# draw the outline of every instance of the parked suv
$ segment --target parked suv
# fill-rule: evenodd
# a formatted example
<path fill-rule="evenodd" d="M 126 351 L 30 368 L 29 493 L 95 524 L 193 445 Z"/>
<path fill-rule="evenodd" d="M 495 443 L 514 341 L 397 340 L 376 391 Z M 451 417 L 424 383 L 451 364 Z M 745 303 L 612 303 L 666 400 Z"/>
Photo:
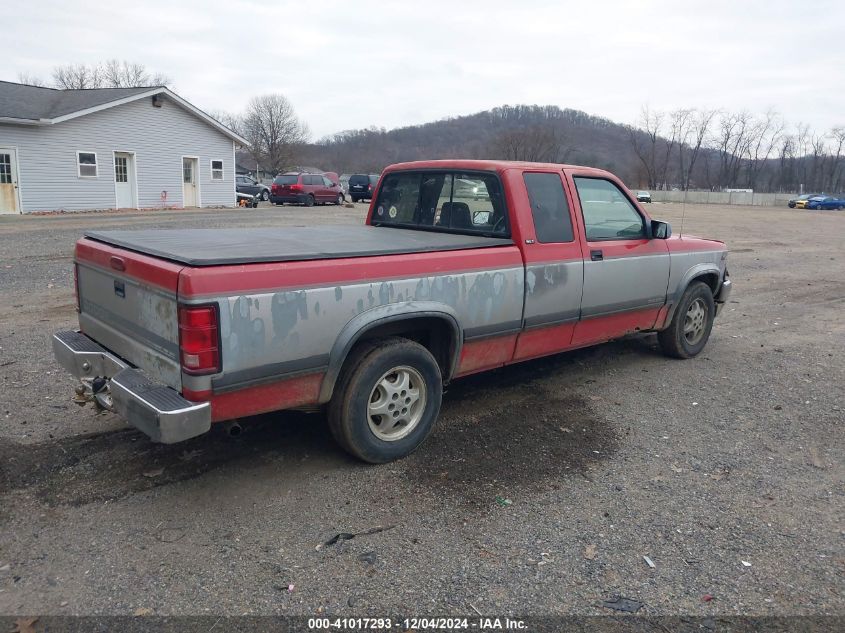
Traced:
<path fill-rule="evenodd" d="M 236 175 L 236 192 L 249 195 L 254 196 L 264 201 L 268 200 L 270 196 L 270 187 L 262 183 L 257 182 L 251 177 L 244 175 Z"/>
<path fill-rule="evenodd" d="M 364 199 L 371 200 L 380 176 L 371 174 L 369 175 L 356 174 L 349 177 L 348 193 L 354 203 Z"/>
<path fill-rule="evenodd" d="M 270 201 L 274 204 L 280 205 L 286 203 L 298 203 L 307 206 L 329 203 L 340 205 L 344 200 L 344 195 L 339 185 L 322 174 L 290 172 L 278 176 L 274 179 L 270 194 Z"/>

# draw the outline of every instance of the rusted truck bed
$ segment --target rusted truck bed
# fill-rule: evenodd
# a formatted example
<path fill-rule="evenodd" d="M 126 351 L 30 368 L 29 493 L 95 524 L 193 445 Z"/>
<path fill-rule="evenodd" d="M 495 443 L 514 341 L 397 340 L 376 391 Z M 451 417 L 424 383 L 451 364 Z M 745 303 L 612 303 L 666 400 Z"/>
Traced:
<path fill-rule="evenodd" d="M 184 264 L 193 267 L 271 262 L 298 261 L 458 250 L 510 245 L 512 240 L 479 236 L 451 234 L 439 232 L 368 226 L 317 226 L 243 229 L 137 230 L 124 231 L 86 232 L 88 238 L 136 252 Z"/>

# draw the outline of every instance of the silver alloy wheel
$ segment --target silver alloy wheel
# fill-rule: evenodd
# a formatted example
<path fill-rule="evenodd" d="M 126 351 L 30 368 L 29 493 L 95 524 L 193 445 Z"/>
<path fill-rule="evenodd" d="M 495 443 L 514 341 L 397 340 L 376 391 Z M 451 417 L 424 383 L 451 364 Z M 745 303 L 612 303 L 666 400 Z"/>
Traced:
<path fill-rule="evenodd" d="M 378 380 L 370 395 L 368 403 L 368 420 L 369 428 L 378 439 L 385 441 L 397 441 L 407 436 L 415 429 L 422 417 L 426 407 L 427 395 L 425 382 L 421 374 L 415 369 L 409 366 L 401 366 L 390 369 Z"/>
<path fill-rule="evenodd" d="M 687 342 L 691 345 L 695 345 L 701 340 L 704 335 L 706 328 L 707 309 L 703 299 L 697 297 L 690 305 L 685 316 L 684 327 L 684 335 Z"/>

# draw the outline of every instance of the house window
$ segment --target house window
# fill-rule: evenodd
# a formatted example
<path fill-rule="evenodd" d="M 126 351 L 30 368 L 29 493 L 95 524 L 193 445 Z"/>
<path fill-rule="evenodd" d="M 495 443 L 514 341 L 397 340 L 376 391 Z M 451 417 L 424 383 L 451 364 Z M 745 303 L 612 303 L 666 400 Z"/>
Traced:
<path fill-rule="evenodd" d="M 118 183 L 128 183 L 128 159 L 124 156 L 115 156 L 115 181 Z"/>
<path fill-rule="evenodd" d="M 85 152 L 77 151 L 78 177 L 84 177 L 95 178 L 98 176 L 97 157 L 96 153 L 92 152 Z"/>
<path fill-rule="evenodd" d="M 11 154 L 0 154 L 0 184 L 12 184 L 11 171 Z"/>
<path fill-rule="evenodd" d="M 211 168 L 212 180 L 223 180 L 223 160 L 211 160 Z"/>

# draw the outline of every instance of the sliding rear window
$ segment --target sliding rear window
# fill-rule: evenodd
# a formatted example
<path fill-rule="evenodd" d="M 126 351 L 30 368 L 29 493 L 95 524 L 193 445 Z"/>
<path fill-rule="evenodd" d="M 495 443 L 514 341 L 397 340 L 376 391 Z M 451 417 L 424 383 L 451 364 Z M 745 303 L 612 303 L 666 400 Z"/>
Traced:
<path fill-rule="evenodd" d="M 375 225 L 391 226 L 501 237 L 510 236 L 506 209 L 500 181 L 495 174 L 483 172 L 433 171 L 415 172 L 393 172 L 383 178 L 374 209 L 371 222 Z"/>

